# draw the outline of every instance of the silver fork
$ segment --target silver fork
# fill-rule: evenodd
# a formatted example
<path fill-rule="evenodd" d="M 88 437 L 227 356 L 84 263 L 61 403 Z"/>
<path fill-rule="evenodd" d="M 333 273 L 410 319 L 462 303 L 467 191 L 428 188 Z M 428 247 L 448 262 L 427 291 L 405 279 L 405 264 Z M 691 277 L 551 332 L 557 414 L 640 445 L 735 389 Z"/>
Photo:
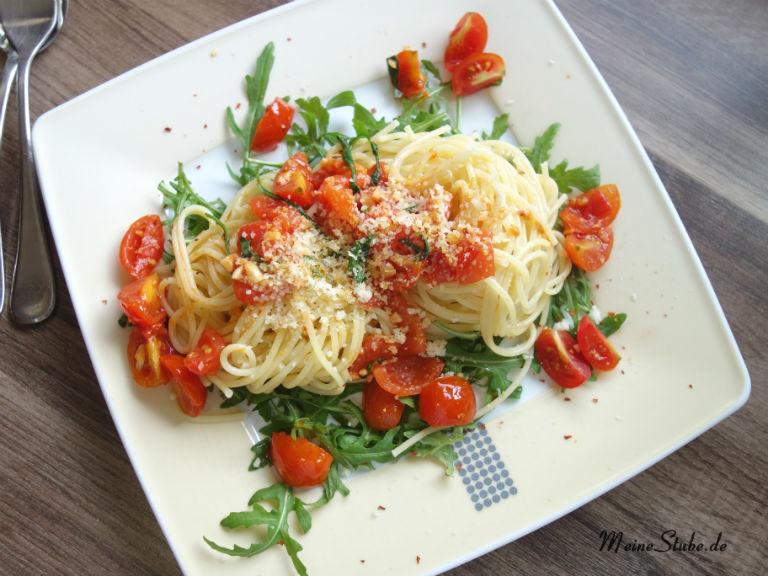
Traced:
<path fill-rule="evenodd" d="M 21 185 L 19 235 L 11 297 L 11 317 L 16 323 L 29 324 L 40 322 L 49 316 L 55 306 L 55 284 L 51 259 L 40 208 L 40 200 L 30 134 L 31 127 L 28 100 L 30 66 L 38 52 L 52 42 L 62 25 L 66 6 L 65 0 L 1 0 L 0 5 L 0 24 L 10 44 L 6 66 L 3 77 L 9 84 L 2 93 L 0 130 L 4 121 L 5 107 L 14 75 L 18 72 L 17 82 L 21 155 Z"/>

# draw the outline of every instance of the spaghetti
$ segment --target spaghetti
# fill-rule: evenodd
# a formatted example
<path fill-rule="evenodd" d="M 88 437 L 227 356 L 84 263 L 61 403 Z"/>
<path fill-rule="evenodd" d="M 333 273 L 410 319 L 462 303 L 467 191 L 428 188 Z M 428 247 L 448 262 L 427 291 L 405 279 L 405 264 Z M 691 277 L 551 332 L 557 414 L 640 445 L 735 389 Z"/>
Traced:
<path fill-rule="evenodd" d="M 270 253 L 246 262 L 239 250 L 239 230 L 255 220 L 252 199 L 272 190 L 274 172 L 243 186 L 221 217 L 227 236 L 205 207 L 193 204 L 176 216 L 170 236 L 175 262 L 157 270 L 161 277 L 159 288 L 168 317 L 168 330 L 173 347 L 183 355 L 194 348 L 206 326 L 214 329 L 228 341 L 221 354 L 221 367 L 216 374 L 202 376 L 205 384 L 213 384 L 226 395 L 244 385 L 252 393 L 268 392 L 281 385 L 287 388 L 300 387 L 322 394 L 335 394 L 360 375 L 351 370 L 368 334 L 399 336 L 397 323 L 386 313 L 377 294 L 403 291 L 432 339 L 446 338 L 439 325 L 458 332 L 480 332 L 488 348 L 507 357 L 530 353 L 536 336 L 534 321 L 546 314 L 550 295 L 558 292 L 570 270 L 570 261 L 562 248 L 563 236 L 553 228 L 564 197 L 558 195 L 557 186 L 545 172 L 538 175 L 523 153 L 511 144 L 464 135 L 446 135 L 447 127 L 426 133 L 396 131 L 393 123 L 369 140 L 357 140 L 350 151 L 359 175 L 379 165 L 370 142 L 376 145 L 381 166 L 387 166 L 386 182 L 366 187 L 357 196 L 361 217 L 353 231 L 335 226 L 318 227 L 311 219 L 321 219 L 323 206 L 312 206 L 303 217 L 293 221 L 290 233 L 276 238 Z M 467 238 L 490 239 L 494 274 L 477 281 L 458 280 L 440 271 L 439 266 L 460 267 L 469 256 L 460 251 Z M 246 306 L 235 293 L 232 281 L 241 278 L 257 289 L 283 290 L 279 296 Z M 362 282 L 350 275 L 348 254 L 361 239 L 368 241 L 367 277 Z M 187 243 L 184 232 L 189 217 L 207 217 L 209 228 Z M 342 156 L 340 146 L 330 150 L 327 163 Z"/>

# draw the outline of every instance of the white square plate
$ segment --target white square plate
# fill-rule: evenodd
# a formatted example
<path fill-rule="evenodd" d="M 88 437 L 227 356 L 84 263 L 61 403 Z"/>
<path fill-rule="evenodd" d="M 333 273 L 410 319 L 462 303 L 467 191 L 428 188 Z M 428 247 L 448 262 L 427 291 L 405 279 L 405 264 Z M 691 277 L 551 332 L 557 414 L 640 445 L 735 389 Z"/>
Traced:
<path fill-rule="evenodd" d="M 239 539 L 218 526 L 228 512 L 244 509 L 251 492 L 274 481 L 271 470 L 248 472 L 250 439 L 239 422 L 204 425 L 180 418 L 164 391 L 139 389 L 131 380 L 125 358 L 126 333 L 116 326 L 120 313 L 116 295 L 125 279 L 116 258 L 120 238 L 134 218 L 160 209 L 159 182 L 173 175 L 178 161 L 194 167 L 207 152 L 232 147 L 223 117 L 226 107 L 246 102 L 242 83 L 267 40 L 276 42 L 276 60 L 268 96 L 325 97 L 385 78 L 385 58 L 410 44 L 423 56 L 439 63 L 449 30 L 466 10 L 479 11 L 490 25 L 488 50 L 502 54 L 508 66 L 506 80 L 489 94 L 498 111 L 509 112 L 515 138 L 527 145 L 553 121 L 562 124 L 552 159 L 568 158 L 572 166 L 600 164 L 604 182 L 617 182 L 624 198 L 610 263 L 594 276 L 596 305 L 603 311 L 627 312 L 629 320 L 612 339 L 624 357 L 617 370 L 568 393 L 569 401 L 552 385 L 489 421 L 462 474 L 446 478 L 438 464 L 412 459 L 349 479 L 350 495 L 314 512 L 312 532 L 299 538 L 310 574 L 352 574 L 364 564 L 365 574 L 436 574 L 528 533 L 586 503 L 672 452 L 740 407 L 749 395 L 749 376 L 709 282 L 665 190 L 616 101 L 555 6 L 549 1 L 501 2 L 494 0 L 390 0 L 386 1 L 328 0 L 295 2 L 212 34 L 133 70 L 43 115 L 34 126 L 34 141 L 45 204 L 69 289 L 101 388 L 142 485 L 183 571 L 189 574 L 291 574 L 292 568 L 285 552 L 276 548 L 255 559 L 226 558 L 204 544 L 203 535 L 226 545 Z M 343 13 L 345 23 L 337 33 L 324 32 L 321 24 Z M 232 186 L 222 165 L 215 164 L 223 186 Z M 487 462 L 479 450 L 490 450 Z"/>

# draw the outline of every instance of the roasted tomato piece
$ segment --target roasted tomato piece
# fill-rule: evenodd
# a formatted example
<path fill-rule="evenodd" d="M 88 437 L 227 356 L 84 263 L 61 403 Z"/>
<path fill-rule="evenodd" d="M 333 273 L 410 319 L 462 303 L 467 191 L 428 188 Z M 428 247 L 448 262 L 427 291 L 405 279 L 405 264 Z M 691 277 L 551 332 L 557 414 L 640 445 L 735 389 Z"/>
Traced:
<path fill-rule="evenodd" d="M 591 272 L 600 269 L 609 259 L 612 251 L 614 235 L 611 227 L 607 227 L 594 232 L 585 234 L 577 233 L 566 234 L 565 247 L 567 253 L 573 263 L 584 271 Z"/>
<path fill-rule="evenodd" d="M 465 378 L 454 375 L 437 377 L 425 387 L 419 396 L 419 414 L 423 420 L 432 426 L 455 426 L 467 424 L 473 420 L 476 413 L 476 398 L 472 386 Z"/>
<path fill-rule="evenodd" d="M 417 51 L 413 50 L 403 50 L 395 56 L 388 58 L 387 62 L 389 67 L 390 77 L 395 88 L 406 98 L 411 98 L 425 94 L 426 76 L 421 70 L 421 66 Z"/>
<path fill-rule="evenodd" d="M 275 98 L 273 102 L 267 107 L 262 117 L 257 124 L 250 146 L 251 150 L 257 152 L 267 152 L 276 149 L 278 145 L 284 138 L 290 129 L 294 114 L 294 109 L 284 100 L 280 98 Z"/>
<path fill-rule="evenodd" d="M 381 388 L 398 396 L 412 396 L 420 393 L 424 387 L 441 374 L 445 365 L 444 361 L 436 357 L 406 356 L 392 361 L 376 365 L 373 369 L 374 378 Z"/>
<path fill-rule="evenodd" d="M 199 375 L 211 375 L 217 373 L 221 365 L 220 358 L 221 351 L 226 347 L 227 343 L 224 337 L 217 331 L 210 327 L 206 327 L 201 334 L 196 347 L 184 358 L 185 366 L 192 372 Z"/>
<path fill-rule="evenodd" d="M 489 86 L 496 84 L 502 80 L 505 74 L 505 65 L 503 59 L 498 54 L 490 53 L 475 53 L 462 60 L 453 71 L 452 82 L 453 93 L 457 96 L 469 95 Z"/>
<path fill-rule="evenodd" d="M 349 165 L 343 158 L 335 156 L 323 158 L 318 164 L 312 174 L 313 183 L 317 190 L 325 179 L 331 176 L 344 176 L 347 180 L 351 190 L 352 171 Z M 365 189 L 371 186 L 371 174 L 360 165 L 355 162 L 355 182 L 361 190 Z"/>
<path fill-rule="evenodd" d="M 119 253 L 120 262 L 123 267 L 133 278 L 140 279 L 146 277 L 155 267 L 162 257 L 163 253 L 164 239 L 163 225 L 160 217 L 156 215 L 146 215 L 133 222 L 124 236 L 121 242 Z"/>
<path fill-rule="evenodd" d="M 208 392 L 198 375 L 194 374 L 185 366 L 184 357 L 178 354 L 169 354 L 161 356 L 160 360 L 163 367 L 167 372 L 170 378 L 171 385 L 180 408 L 186 414 L 192 417 L 198 416 L 204 407 Z"/>
<path fill-rule="evenodd" d="M 297 152 L 287 160 L 275 175 L 272 191 L 277 195 L 305 209 L 310 207 L 314 201 L 314 182 L 312 176 L 312 171 L 306 155 L 302 152 Z"/>
<path fill-rule="evenodd" d="M 149 329 L 136 326 L 131 330 L 127 348 L 127 356 L 130 368 L 134 381 L 139 385 L 146 388 L 156 387 L 168 383 L 169 377 L 159 359 L 164 355 L 174 353 L 168 333 L 164 325 L 159 326 Z"/>
<path fill-rule="evenodd" d="M 487 24 L 483 17 L 477 12 L 466 12 L 450 34 L 448 44 L 445 51 L 444 62 L 445 68 L 449 71 L 453 71 L 461 61 L 470 55 L 483 52 L 487 41 Z"/>
<path fill-rule="evenodd" d="M 263 304 L 269 302 L 276 302 L 292 292 L 295 288 L 287 282 L 282 282 L 275 278 L 265 279 L 265 281 L 260 283 L 253 283 L 241 278 L 239 279 L 233 279 L 233 288 L 234 294 L 238 300 L 245 304 L 250 306 Z"/>
<path fill-rule="evenodd" d="M 321 485 L 327 477 L 333 458 L 326 450 L 302 437 L 294 437 L 284 432 L 274 432 L 271 439 L 270 456 L 276 472 L 283 482 L 294 487 L 307 487 Z"/>
<path fill-rule="evenodd" d="M 404 404 L 397 399 L 395 395 L 385 390 L 379 386 L 374 379 L 366 384 L 363 390 L 362 401 L 363 416 L 365 420 L 371 428 L 378 430 L 390 430 L 399 424 L 404 408 Z"/>
<path fill-rule="evenodd" d="M 145 328 L 149 328 L 163 323 L 167 316 L 158 291 L 159 277 L 155 272 L 145 278 L 134 280 L 120 290 L 118 294 L 118 299 L 124 312 L 131 323 Z"/>
<path fill-rule="evenodd" d="M 398 352 L 398 344 L 394 337 L 381 334 L 367 334 L 363 340 L 361 350 L 356 359 L 349 367 L 349 371 L 352 377 L 356 378 L 362 375 L 367 375 L 371 365 L 377 362 L 394 358 Z"/>
<path fill-rule="evenodd" d="M 592 189 L 569 199 L 560 212 L 560 217 L 565 225 L 565 233 L 591 233 L 607 227 L 614 221 L 621 207 L 621 198 L 617 187 L 612 184 L 606 184 Z"/>
<path fill-rule="evenodd" d="M 326 177 L 316 192 L 316 200 L 318 207 L 317 216 L 319 224 L 324 231 L 332 235 L 351 234 L 356 230 L 362 219 L 361 214 L 357 205 L 348 177 L 341 175 Z"/>
<path fill-rule="evenodd" d="M 541 366 L 554 382 L 564 388 L 575 388 L 584 383 L 591 375 L 590 366 L 576 347 L 576 341 L 568 332 L 545 327 L 538 336 L 535 345 L 535 355 Z"/>
<path fill-rule="evenodd" d="M 592 367 L 598 370 L 609 371 L 614 369 L 620 360 L 620 356 L 608 339 L 600 330 L 588 316 L 583 316 L 580 321 L 577 330 L 577 342 L 581 353 Z"/>
<path fill-rule="evenodd" d="M 423 276 L 426 282 L 432 286 L 447 282 L 457 282 L 467 285 L 495 275 L 495 266 L 494 251 L 491 232 L 486 230 L 474 229 L 465 231 L 458 243 L 455 256 L 451 259 L 439 250 L 432 250 L 428 256 Z"/>

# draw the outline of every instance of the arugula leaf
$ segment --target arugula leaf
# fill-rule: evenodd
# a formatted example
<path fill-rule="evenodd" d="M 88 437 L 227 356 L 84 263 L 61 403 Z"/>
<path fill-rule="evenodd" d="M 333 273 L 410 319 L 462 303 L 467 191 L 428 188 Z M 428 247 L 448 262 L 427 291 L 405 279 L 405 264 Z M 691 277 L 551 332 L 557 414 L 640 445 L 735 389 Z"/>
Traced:
<path fill-rule="evenodd" d="M 618 331 L 625 321 L 627 317 L 626 313 L 610 314 L 602 319 L 597 325 L 598 329 L 607 337 Z"/>
<path fill-rule="evenodd" d="M 227 122 L 231 130 L 240 142 L 244 161 L 248 159 L 251 144 L 256 126 L 263 115 L 265 110 L 264 101 L 274 60 L 274 44 L 270 42 L 265 46 L 257 60 L 253 76 L 246 75 L 245 79 L 246 85 L 246 93 L 249 105 L 243 125 L 239 126 L 236 121 L 232 108 L 228 106 L 226 112 Z"/>
<path fill-rule="evenodd" d="M 554 145 L 554 139 L 561 126 L 560 123 L 553 123 L 546 129 L 544 133 L 535 138 L 533 149 L 524 150 L 527 157 L 536 172 L 541 172 L 541 165 L 549 160 L 551 150 Z"/>
<path fill-rule="evenodd" d="M 166 226 L 172 225 L 173 221 L 183 210 L 192 205 L 199 205 L 205 207 L 210 212 L 210 218 L 220 226 L 224 233 L 225 245 L 229 250 L 228 233 L 226 227 L 220 219 L 226 208 L 226 203 L 220 199 L 209 202 L 194 192 L 190 181 L 184 172 L 182 163 L 178 163 L 177 175 L 170 183 L 162 182 L 157 186 L 163 197 L 163 207 L 169 211 L 169 217 L 162 223 Z M 187 242 L 209 228 L 209 219 L 199 215 L 192 215 L 185 220 L 185 237 Z M 168 253 L 171 258 L 172 254 Z"/>
<path fill-rule="evenodd" d="M 574 266 L 559 292 L 551 297 L 547 325 L 550 327 L 567 317 L 571 318 L 572 330 L 568 330 L 575 336 L 576 330 L 580 317 L 589 313 L 592 308 L 591 283 L 583 270 Z"/>
<path fill-rule="evenodd" d="M 567 160 L 562 160 L 559 164 L 549 170 L 549 176 L 557 183 L 560 194 L 566 194 L 570 193 L 572 188 L 582 191 L 590 190 L 600 184 L 600 169 L 598 165 L 588 169 L 580 167 L 569 169 Z"/>
<path fill-rule="evenodd" d="M 303 548 L 290 533 L 289 526 L 290 513 L 294 513 L 301 529 L 305 534 L 311 527 L 311 516 L 306 510 L 304 502 L 293 494 L 293 490 L 287 485 L 279 483 L 260 490 L 254 493 L 249 501 L 250 510 L 231 513 L 220 522 L 223 527 L 232 529 L 259 526 L 266 526 L 267 532 L 266 537 L 246 548 L 236 544 L 231 548 L 224 547 L 205 537 L 204 541 L 214 550 L 231 556 L 250 557 L 260 553 L 278 543 L 282 543 L 299 575 L 308 576 L 306 567 L 297 556 Z M 272 509 L 268 511 L 262 504 L 268 504 Z"/>
<path fill-rule="evenodd" d="M 367 259 L 374 237 L 373 235 L 369 235 L 364 238 L 356 241 L 348 253 L 348 269 L 354 280 L 359 283 L 365 282 L 367 275 Z"/>
<path fill-rule="evenodd" d="M 486 386 L 489 401 L 498 396 L 512 384 L 508 376 L 510 372 L 523 366 L 524 360 L 521 356 L 511 357 L 501 356 L 490 350 L 481 337 L 470 339 L 454 338 L 447 341 L 445 354 L 441 357 L 446 362 L 445 370 L 463 374 L 468 379 L 476 385 Z M 519 398 L 522 391 L 522 387 L 514 392 L 512 397 Z"/>
<path fill-rule="evenodd" d="M 486 134 L 483 130 L 482 134 L 482 138 L 486 140 L 498 140 L 506 133 L 509 128 L 508 118 L 509 114 L 505 113 L 498 116 L 494 119 L 492 130 L 490 134 Z"/>

